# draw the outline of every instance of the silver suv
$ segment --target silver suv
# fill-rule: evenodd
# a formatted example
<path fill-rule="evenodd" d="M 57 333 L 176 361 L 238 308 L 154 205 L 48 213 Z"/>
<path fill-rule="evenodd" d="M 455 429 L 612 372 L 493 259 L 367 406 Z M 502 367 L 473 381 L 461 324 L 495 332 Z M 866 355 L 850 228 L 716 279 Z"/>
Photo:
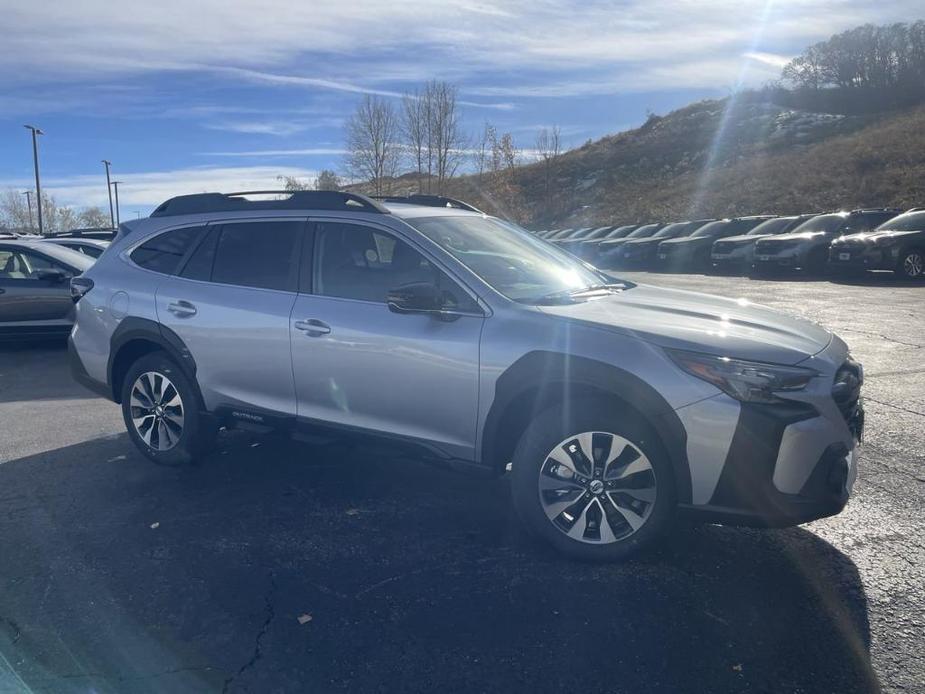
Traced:
<path fill-rule="evenodd" d="M 78 318 L 70 339 L 73 373 L 82 383 L 120 404 L 130 437 L 143 453 L 157 463 L 176 465 L 208 453 L 219 424 L 245 423 L 296 431 L 307 429 L 378 435 L 407 442 L 432 459 L 502 475 L 510 468 L 514 507 L 530 531 L 572 556 L 595 559 L 620 558 L 665 534 L 677 512 L 713 522 L 787 526 L 840 512 L 856 477 L 856 455 L 863 424 L 860 390 L 862 371 L 841 339 L 808 321 L 737 300 L 617 281 L 515 226 L 453 201 L 432 198 L 380 201 L 349 193 L 299 192 L 285 199 L 253 201 L 243 194 L 206 194 L 171 198 L 148 218 L 128 222 L 95 265 L 72 282 Z"/>

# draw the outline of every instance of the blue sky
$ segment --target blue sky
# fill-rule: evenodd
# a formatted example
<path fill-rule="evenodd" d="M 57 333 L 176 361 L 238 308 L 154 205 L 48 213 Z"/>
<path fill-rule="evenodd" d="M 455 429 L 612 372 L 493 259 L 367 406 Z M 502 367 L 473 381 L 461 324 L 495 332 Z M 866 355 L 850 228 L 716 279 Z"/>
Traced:
<path fill-rule="evenodd" d="M 101 158 L 111 159 L 120 190 L 124 217 L 146 212 L 170 195 L 209 190 L 233 190 L 274 187 L 277 174 L 309 178 L 321 168 L 341 168 L 344 121 L 364 92 L 392 99 L 434 77 L 458 84 L 466 128 L 474 133 L 487 120 L 512 133 L 521 149 L 530 150 L 539 127 L 558 124 L 568 146 L 641 124 L 648 109 L 660 113 L 700 98 L 723 96 L 738 84 L 756 85 L 778 76 L 781 65 L 807 45 L 864 22 L 910 21 L 923 16 L 920 0 L 872 3 L 868 0 L 628 0 L 620 1 L 468 0 L 412 3 L 353 0 L 343 3 L 217 0 L 102 1 L 49 0 L 41 3 L 0 0 L 5 35 L 0 45 L 0 188 L 28 189 L 32 184 L 31 142 L 23 124 L 36 124 L 47 133 L 40 139 L 43 184 L 62 205 L 108 205 Z"/>

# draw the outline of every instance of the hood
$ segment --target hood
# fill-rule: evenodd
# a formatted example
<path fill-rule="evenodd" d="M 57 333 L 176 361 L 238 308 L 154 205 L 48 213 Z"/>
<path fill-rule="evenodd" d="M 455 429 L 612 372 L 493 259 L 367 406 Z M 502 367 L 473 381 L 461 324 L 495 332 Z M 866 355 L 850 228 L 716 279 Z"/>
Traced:
<path fill-rule="evenodd" d="M 885 230 L 881 231 L 864 232 L 840 236 L 833 240 L 833 244 L 842 243 L 872 243 L 882 239 L 890 239 L 896 237 L 900 237 L 912 234 L 922 234 L 923 230 Z"/>
<path fill-rule="evenodd" d="M 726 243 L 730 243 L 738 245 L 742 245 L 757 241 L 758 239 L 767 238 L 775 235 L 771 234 L 760 234 L 758 235 L 740 235 L 722 238 L 717 240 Z"/>
<path fill-rule="evenodd" d="M 671 239 L 648 237 L 643 238 L 627 239 L 625 245 L 629 246 L 648 245 L 657 244 Z"/>
<path fill-rule="evenodd" d="M 770 236 L 764 238 L 771 238 L 785 240 L 803 241 L 825 236 L 827 232 L 821 231 L 812 232 L 789 233 Z"/>
<path fill-rule="evenodd" d="M 600 247 L 603 249 L 616 247 L 633 240 L 642 240 L 640 239 L 619 238 L 621 239 L 615 239 L 605 240 L 600 243 Z"/>
<path fill-rule="evenodd" d="M 623 292 L 575 304 L 538 307 L 541 311 L 564 318 L 597 325 L 662 346 L 742 359 L 791 365 L 799 363 L 824 349 L 832 339 L 832 334 L 813 322 L 781 313 L 743 299 L 730 299 L 694 292 L 640 285 Z"/>
<path fill-rule="evenodd" d="M 663 240 L 661 243 L 665 245 L 672 246 L 692 245 L 701 244 L 708 242 L 712 244 L 718 238 L 712 237 L 702 236 L 704 237 L 683 237 Z"/>

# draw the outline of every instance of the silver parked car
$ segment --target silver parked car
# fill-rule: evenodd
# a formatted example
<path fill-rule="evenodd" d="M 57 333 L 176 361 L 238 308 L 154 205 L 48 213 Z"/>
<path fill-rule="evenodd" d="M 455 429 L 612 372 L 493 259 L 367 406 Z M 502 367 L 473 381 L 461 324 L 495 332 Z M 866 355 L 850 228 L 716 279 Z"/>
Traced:
<path fill-rule="evenodd" d="M 74 305 L 70 295 L 69 280 L 87 270 L 95 261 L 86 255 L 42 240 L 37 237 L 0 238 L 0 340 L 13 340 L 64 337 L 68 335 L 74 322 Z"/>
<path fill-rule="evenodd" d="M 45 242 L 59 245 L 81 253 L 95 259 L 101 255 L 109 245 L 109 241 L 95 239 L 63 237 L 48 237 L 41 239 Z"/>
<path fill-rule="evenodd" d="M 120 404 L 130 437 L 144 454 L 158 463 L 181 464 L 208 452 L 219 423 L 371 434 L 409 442 L 428 457 L 501 475 L 510 468 L 514 506 L 529 530 L 573 557 L 618 559 L 664 535 L 677 511 L 711 521 L 763 525 L 791 525 L 840 512 L 852 488 L 863 421 L 860 393 L 862 371 L 841 339 L 808 321 L 737 300 L 616 281 L 521 229 L 481 213 L 420 204 L 382 203 L 352 193 L 298 192 L 283 200 L 249 200 L 244 194 L 183 196 L 166 201 L 147 219 L 128 222 L 99 262 L 72 282 L 78 317 L 70 341 L 73 373 L 80 381 Z"/>

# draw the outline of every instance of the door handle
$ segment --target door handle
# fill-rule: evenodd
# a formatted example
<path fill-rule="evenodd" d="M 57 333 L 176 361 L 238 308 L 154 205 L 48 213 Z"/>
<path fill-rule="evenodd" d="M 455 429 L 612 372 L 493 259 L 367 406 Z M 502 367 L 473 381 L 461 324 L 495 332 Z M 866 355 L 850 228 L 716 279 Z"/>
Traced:
<path fill-rule="evenodd" d="M 193 317 L 197 312 L 196 307 L 190 302 L 183 300 L 179 300 L 168 305 L 167 310 L 179 318 Z"/>
<path fill-rule="evenodd" d="M 315 319 L 306 319 L 304 320 L 298 320 L 294 322 L 294 327 L 310 336 L 316 337 L 329 334 L 331 331 L 331 327 L 322 321 Z"/>

